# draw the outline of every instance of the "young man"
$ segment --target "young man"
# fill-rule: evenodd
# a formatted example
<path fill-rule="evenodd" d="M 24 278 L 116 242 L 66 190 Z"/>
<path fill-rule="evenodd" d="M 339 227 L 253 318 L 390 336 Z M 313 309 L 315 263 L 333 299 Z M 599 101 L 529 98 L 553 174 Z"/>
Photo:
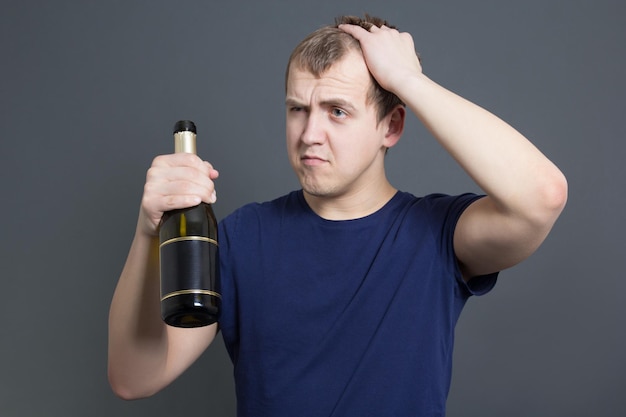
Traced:
<path fill-rule="evenodd" d="M 566 203 L 567 185 L 562 173 L 523 136 L 497 117 L 439 86 L 424 75 L 410 35 L 391 28 L 377 18 L 343 18 L 337 26 L 319 29 L 298 45 L 289 61 L 286 83 L 287 154 L 303 188 L 268 203 L 246 205 L 220 222 L 220 258 L 222 278 L 223 311 L 219 325 L 234 366 L 239 416 L 443 416 L 450 381 L 454 326 L 465 302 L 472 294 L 483 294 L 493 287 L 498 271 L 513 266 L 533 253 L 545 238 Z M 217 325 L 194 329 L 169 328 L 160 320 L 157 250 L 157 226 L 163 211 L 216 201 L 213 181 L 219 174 L 209 163 L 189 154 L 158 156 L 149 169 L 135 237 L 110 308 L 109 378 L 114 391 L 123 398 L 138 398 L 156 393 L 183 372 L 209 345 L 217 333 Z M 418 198 L 395 189 L 384 176 L 385 151 L 396 144 L 404 130 L 405 108 L 410 109 L 485 192 L 486 196 L 467 194 L 458 196 L 434 195 Z"/>

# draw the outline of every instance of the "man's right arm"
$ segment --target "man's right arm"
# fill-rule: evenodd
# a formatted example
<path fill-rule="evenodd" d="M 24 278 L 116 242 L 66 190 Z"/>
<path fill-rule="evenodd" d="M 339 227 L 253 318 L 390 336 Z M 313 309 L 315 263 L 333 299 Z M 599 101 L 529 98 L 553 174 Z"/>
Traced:
<path fill-rule="evenodd" d="M 113 391 L 122 398 L 132 399 L 150 396 L 162 389 L 184 372 L 202 353 L 213 340 L 217 332 L 217 324 L 193 329 L 185 329 L 168 326 L 161 320 L 158 251 L 158 224 L 164 211 L 193 206 L 202 201 L 212 204 L 215 200 L 213 181 L 218 174 L 211 165 L 194 155 L 184 154 L 174 154 L 155 158 L 147 176 L 136 232 L 124 267 L 113 296 L 109 316 L 108 376 Z"/>

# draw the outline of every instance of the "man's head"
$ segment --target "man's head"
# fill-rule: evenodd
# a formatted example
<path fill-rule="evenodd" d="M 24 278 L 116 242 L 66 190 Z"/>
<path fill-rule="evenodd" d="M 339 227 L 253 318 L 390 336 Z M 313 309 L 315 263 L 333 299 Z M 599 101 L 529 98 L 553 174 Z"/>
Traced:
<path fill-rule="evenodd" d="M 288 155 L 292 166 L 299 179 L 308 202 L 349 201 L 354 198 L 358 201 L 373 201 L 391 189 L 384 172 L 384 163 L 386 150 L 395 145 L 403 133 L 405 110 L 398 97 L 383 89 L 375 81 L 367 65 L 358 41 L 346 32 L 336 27 L 329 27 L 318 30 L 302 42 L 292 54 L 286 80 L 286 138 Z M 343 18 L 337 22 L 354 22 L 356 18 Z M 365 26 L 369 27 L 368 21 L 356 19 Z M 360 202 L 351 208 L 360 207 Z"/>
<path fill-rule="evenodd" d="M 334 25 L 326 26 L 319 29 L 312 33 L 296 46 L 289 59 L 286 74 L 286 85 L 288 81 L 290 70 L 293 67 L 300 70 L 306 70 L 318 78 L 331 67 L 352 51 L 362 54 L 359 41 L 337 27 L 341 24 L 354 24 L 369 30 L 373 24 L 379 27 L 383 25 L 394 28 L 382 19 L 365 14 L 364 18 L 352 16 L 343 16 L 336 19 Z M 382 120 L 385 116 L 399 105 L 404 103 L 394 94 L 382 88 L 372 76 L 371 82 L 367 96 L 369 102 L 377 107 L 378 121 Z"/>

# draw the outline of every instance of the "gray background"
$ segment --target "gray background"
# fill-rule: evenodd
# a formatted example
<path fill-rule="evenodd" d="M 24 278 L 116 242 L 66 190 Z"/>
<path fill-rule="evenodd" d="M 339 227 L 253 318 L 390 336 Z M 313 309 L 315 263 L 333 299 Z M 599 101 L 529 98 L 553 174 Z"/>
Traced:
<path fill-rule="evenodd" d="M 626 416 L 626 362 L 624 252 L 625 155 L 624 126 L 626 15 L 623 0 L 427 1 L 388 0 L 303 2 L 115 1 L 3 1 L 0 16 L 0 112 L 2 141 L 0 171 L 1 285 L 0 416 L 107 416 L 234 415 L 231 369 L 220 338 L 180 380 L 152 398 L 128 403 L 113 396 L 106 380 L 107 315 L 110 299 L 132 237 L 146 170 L 155 154 L 172 152 L 171 127 L 181 117 L 195 120 L 199 128 L 199 153 L 221 170 L 216 208 L 219 219 L 245 202 L 267 200 L 297 187 L 284 153 L 283 78 L 286 58 L 299 39 L 340 14 L 376 13 L 412 33 L 429 77 L 498 114 L 524 133 L 566 172 L 570 186 L 569 204 L 544 246 L 529 261 L 502 274 L 497 288 L 486 297 L 471 299 L 458 325 L 453 384 L 448 403 L 448 416 Z M 397 187 L 419 194 L 437 191 L 452 193 L 477 190 L 412 116 L 403 140 L 388 156 L 389 177 Z"/>

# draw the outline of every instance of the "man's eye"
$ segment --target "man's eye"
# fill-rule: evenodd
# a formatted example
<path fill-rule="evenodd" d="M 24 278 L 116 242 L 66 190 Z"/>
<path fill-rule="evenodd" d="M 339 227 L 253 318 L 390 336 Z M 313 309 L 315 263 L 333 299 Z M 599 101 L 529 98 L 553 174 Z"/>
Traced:
<path fill-rule="evenodd" d="M 340 117 L 344 117 L 348 114 L 342 110 L 338 108 L 334 108 L 331 110 L 331 114 L 335 117 L 342 118 Z"/>

